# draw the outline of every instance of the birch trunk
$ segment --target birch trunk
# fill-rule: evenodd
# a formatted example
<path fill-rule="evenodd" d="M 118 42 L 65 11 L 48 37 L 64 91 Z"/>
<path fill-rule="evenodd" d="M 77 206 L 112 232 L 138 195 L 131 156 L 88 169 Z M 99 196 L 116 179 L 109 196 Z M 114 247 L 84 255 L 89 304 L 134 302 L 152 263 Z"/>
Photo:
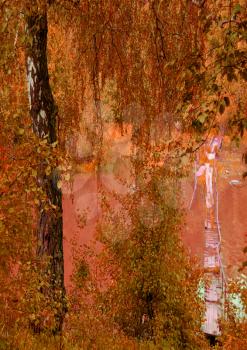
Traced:
<path fill-rule="evenodd" d="M 37 230 L 37 239 L 38 241 L 37 254 L 40 258 L 49 257 L 49 290 L 45 291 L 53 308 L 56 304 L 56 310 L 54 310 L 55 320 L 55 326 L 53 330 L 56 333 L 61 331 L 64 315 L 66 310 L 64 280 L 63 241 L 62 195 L 61 190 L 57 187 L 58 175 L 56 168 L 52 169 L 50 175 L 45 174 L 46 160 L 41 158 L 39 172 L 39 183 L 46 196 L 46 203 L 40 206 L 39 211 L 39 220 Z M 54 100 L 49 82 L 49 78 L 47 60 L 47 36 L 48 30 L 46 10 L 41 12 L 37 10 L 29 13 L 26 17 L 26 26 L 28 41 L 26 52 L 26 67 L 30 113 L 34 132 L 41 140 L 47 137 L 48 145 L 57 141 L 57 132 L 56 128 L 57 120 L 57 109 Z M 48 271 L 42 271 L 45 275 Z"/>

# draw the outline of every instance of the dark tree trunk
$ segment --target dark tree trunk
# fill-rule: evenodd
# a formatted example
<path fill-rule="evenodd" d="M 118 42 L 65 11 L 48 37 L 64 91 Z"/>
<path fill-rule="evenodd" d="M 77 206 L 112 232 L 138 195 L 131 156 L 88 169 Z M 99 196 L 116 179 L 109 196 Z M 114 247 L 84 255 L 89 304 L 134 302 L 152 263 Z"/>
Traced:
<path fill-rule="evenodd" d="M 63 320 L 66 309 L 64 280 L 63 241 L 62 208 L 62 195 L 61 191 L 57 186 L 59 175 L 55 166 L 49 175 L 44 171 L 47 166 L 45 159 L 41 159 L 38 175 L 38 181 L 46 197 L 46 203 L 40 206 L 39 219 L 37 230 L 37 236 L 38 242 L 37 253 L 40 258 L 45 257 L 49 257 L 49 266 L 47 271 L 42 271 L 46 276 L 49 269 L 49 288 L 43 293 L 47 293 L 51 305 L 56 305 L 55 316 L 55 323 L 54 332 L 61 332 Z M 26 17 L 26 26 L 28 42 L 26 52 L 27 76 L 30 113 L 32 120 L 34 133 L 41 139 L 47 138 L 48 145 L 57 141 L 57 133 L 56 129 L 57 119 L 57 109 L 53 97 L 49 82 L 49 78 L 47 62 L 47 33 L 48 31 L 46 10 L 41 13 L 37 11 L 29 13 Z"/>

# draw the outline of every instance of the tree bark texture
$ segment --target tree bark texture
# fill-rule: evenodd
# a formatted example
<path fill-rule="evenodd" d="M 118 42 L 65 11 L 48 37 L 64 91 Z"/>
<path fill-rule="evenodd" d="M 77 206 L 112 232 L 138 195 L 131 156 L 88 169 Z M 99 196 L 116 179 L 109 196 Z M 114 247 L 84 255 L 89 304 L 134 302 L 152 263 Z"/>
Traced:
<path fill-rule="evenodd" d="M 59 177 L 58 172 L 56 168 L 52 169 L 51 174 L 47 175 L 44 170 L 47 164 L 45 159 L 41 159 L 38 174 L 38 181 L 46 196 L 46 203 L 41 205 L 39 209 L 39 220 L 37 230 L 37 236 L 38 242 L 37 253 L 39 257 L 45 256 L 49 257 L 49 266 L 50 274 L 49 289 L 48 293 L 50 302 L 58 306 L 55 315 L 56 323 L 55 328 L 55 332 L 61 332 L 63 320 L 66 309 L 64 279 L 63 240 L 62 193 L 57 184 Z M 26 61 L 29 104 L 34 133 L 41 139 L 47 138 L 48 144 L 56 143 L 57 137 L 56 125 L 57 123 L 57 109 L 54 100 L 49 82 L 49 77 L 47 61 L 47 40 L 48 28 L 46 11 L 39 13 L 37 11 L 26 16 L 27 43 L 26 54 Z M 41 272 L 46 273 L 46 271 Z"/>

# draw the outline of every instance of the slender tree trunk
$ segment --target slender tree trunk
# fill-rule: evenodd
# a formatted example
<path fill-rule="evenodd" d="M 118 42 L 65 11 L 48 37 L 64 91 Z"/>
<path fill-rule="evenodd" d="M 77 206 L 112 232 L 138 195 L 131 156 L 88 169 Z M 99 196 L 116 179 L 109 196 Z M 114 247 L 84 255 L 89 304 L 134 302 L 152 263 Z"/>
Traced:
<path fill-rule="evenodd" d="M 49 257 L 49 286 L 48 291 L 43 291 L 48 294 L 49 302 L 52 306 L 56 305 L 55 316 L 55 326 L 53 330 L 56 333 L 61 331 L 64 315 L 66 310 L 64 280 L 63 241 L 62 208 L 62 195 L 61 191 L 57 186 L 59 176 L 55 166 L 49 175 L 44 171 L 47 166 L 45 159 L 41 159 L 38 176 L 39 184 L 46 196 L 46 203 L 40 206 L 39 219 L 37 230 L 37 236 L 38 242 L 37 253 L 40 258 L 45 257 Z M 26 18 L 26 26 L 28 42 L 26 52 L 26 59 L 28 90 L 28 94 L 30 107 L 30 113 L 32 120 L 34 133 L 41 139 L 47 138 L 48 144 L 51 144 L 57 141 L 57 132 L 56 128 L 57 120 L 57 109 L 54 100 L 49 82 L 49 78 L 47 62 L 47 37 L 48 29 L 46 8 L 42 10 L 38 9 L 29 12 Z M 46 275 L 48 270 L 42 272 Z"/>

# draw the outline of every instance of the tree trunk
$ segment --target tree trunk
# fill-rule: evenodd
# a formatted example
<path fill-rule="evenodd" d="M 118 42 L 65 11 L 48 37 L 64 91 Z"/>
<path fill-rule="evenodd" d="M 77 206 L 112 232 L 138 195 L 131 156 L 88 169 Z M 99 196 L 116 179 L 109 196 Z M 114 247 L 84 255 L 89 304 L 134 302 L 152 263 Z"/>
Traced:
<path fill-rule="evenodd" d="M 50 304 L 53 308 L 56 304 L 56 310 L 54 310 L 55 324 L 53 331 L 56 333 L 61 331 L 63 322 L 64 315 L 66 310 L 64 280 L 63 241 L 62 202 L 62 195 L 61 191 L 57 186 L 59 175 L 55 166 L 49 175 L 45 171 L 47 164 L 45 159 L 41 159 L 38 175 L 38 181 L 46 197 L 46 202 L 39 207 L 39 220 L 37 230 L 37 239 L 38 241 L 37 254 L 40 258 L 49 257 L 48 270 L 42 271 L 46 276 L 49 269 L 49 286 L 44 293 L 47 293 Z M 57 141 L 57 132 L 56 128 L 57 120 L 57 108 L 55 104 L 49 82 L 49 78 L 47 62 L 47 36 L 48 30 L 46 9 L 43 11 L 37 9 L 34 11 L 30 11 L 26 17 L 26 26 L 28 42 L 26 52 L 27 76 L 30 113 L 32 120 L 34 133 L 41 139 L 47 138 L 48 145 Z"/>

